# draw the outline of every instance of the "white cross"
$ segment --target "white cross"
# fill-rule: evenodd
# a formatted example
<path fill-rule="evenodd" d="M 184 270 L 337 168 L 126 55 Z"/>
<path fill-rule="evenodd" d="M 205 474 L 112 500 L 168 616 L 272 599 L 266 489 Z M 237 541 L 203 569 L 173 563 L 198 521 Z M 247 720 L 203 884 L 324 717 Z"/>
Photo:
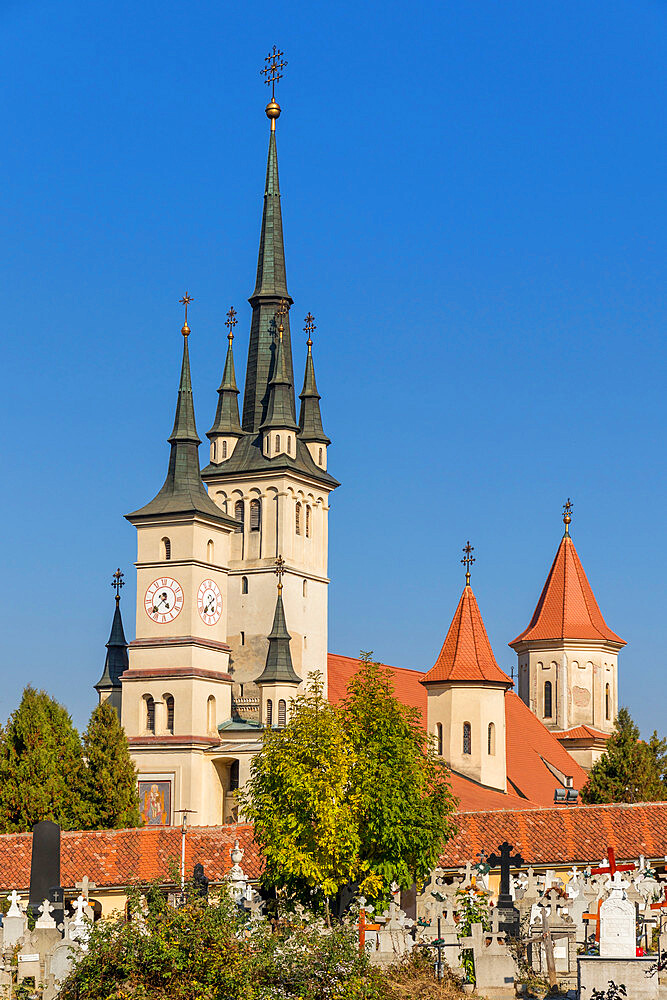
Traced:
<path fill-rule="evenodd" d="M 75 888 L 81 889 L 85 901 L 88 901 L 89 895 L 90 890 L 95 890 L 97 887 L 97 885 L 89 879 L 87 875 L 79 882 L 75 883 Z"/>
<path fill-rule="evenodd" d="M 24 916 L 20 907 L 20 898 L 19 894 L 16 890 L 12 890 L 10 897 L 10 907 L 6 916 Z"/>

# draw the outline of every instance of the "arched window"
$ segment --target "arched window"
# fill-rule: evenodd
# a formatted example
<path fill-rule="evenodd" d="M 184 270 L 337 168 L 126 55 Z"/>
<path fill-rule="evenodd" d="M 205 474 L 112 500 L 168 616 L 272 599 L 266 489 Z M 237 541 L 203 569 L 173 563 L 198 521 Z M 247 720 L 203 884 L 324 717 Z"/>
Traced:
<path fill-rule="evenodd" d="M 272 725 L 273 707 L 272 700 L 268 698 L 266 705 L 266 726 L 269 727 Z"/>
<path fill-rule="evenodd" d="M 323 449 L 321 446 L 319 449 L 319 464 L 322 465 L 323 455 Z"/>
<path fill-rule="evenodd" d="M 161 539 L 162 553 L 162 557 L 165 561 L 169 561 L 171 558 L 171 543 L 169 538 L 165 536 Z"/>
<path fill-rule="evenodd" d="M 173 735 L 174 731 L 174 697 L 170 695 L 164 695 L 163 700 L 165 705 L 166 719 L 166 732 Z"/>
<path fill-rule="evenodd" d="M 304 598 L 307 597 L 307 581 L 308 580 L 304 579 L 302 585 L 302 595 Z"/>
<path fill-rule="evenodd" d="M 311 531 L 311 507 L 308 505 L 306 508 L 306 537 L 310 537 Z"/>
<path fill-rule="evenodd" d="M 226 513 L 228 512 L 227 499 L 225 493 L 219 490 L 216 494 L 216 501 L 221 509 Z"/>
<path fill-rule="evenodd" d="M 206 557 L 208 563 L 213 563 L 214 559 L 214 543 L 212 539 L 207 542 Z"/>
<path fill-rule="evenodd" d="M 468 755 L 472 753 L 471 725 L 468 721 L 463 724 L 463 753 Z"/>
<path fill-rule="evenodd" d="M 287 453 L 291 455 L 291 437 L 289 434 L 287 437 Z"/>
<path fill-rule="evenodd" d="M 277 454 L 280 450 L 280 435 L 276 435 L 275 444 L 275 448 Z"/>
<path fill-rule="evenodd" d="M 245 575 L 241 579 L 241 594 L 248 594 L 248 579 Z"/>
<path fill-rule="evenodd" d="M 301 535 L 301 514 L 302 506 L 300 502 L 297 501 L 295 511 L 295 531 L 297 535 Z"/>
<path fill-rule="evenodd" d="M 225 440 L 223 440 L 222 445 L 222 458 L 224 461 L 227 457 L 228 451 L 228 442 Z"/>
<path fill-rule="evenodd" d="M 215 732 L 216 726 L 216 698 L 212 695 L 207 698 L 207 732 L 211 733 Z"/>
<path fill-rule="evenodd" d="M 552 685 L 551 681 L 546 681 L 544 685 L 544 718 L 552 718 Z"/>
<path fill-rule="evenodd" d="M 145 722 L 145 730 L 153 734 L 155 731 L 155 704 L 154 699 L 149 695 L 144 696 Z"/>
<path fill-rule="evenodd" d="M 436 731 L 437 753 L 438 755 L 442 756 L 443 752 L 443 728 L 441 723 L 436 724 Z"/>
<path fill-rule="evenodd" d="M 495 755 L 496 751 L 495 723 L 489 723 L 488 727 L 487 744 L 487 751 L 489 755 Z"/>
<path fill-rule="evenodd" d="M 280 699 L 278 703 L 278 727 L 285 727 L 286 723 L 286 703 L 284 699 Z"/>
<path fill-rule="evenodd" d="M 611 704 L 610 685 L 606 683 L 605 692 L 605 716 L 607 720 L 611 720 Z"/>
<path fill-rule="evenodd" d="M 229 773 L 230 781 L 229 788 L 230 792 L 236 791 L 239 786 L 239 760 L 235 760 L 230 764 Z"/>
<path fill-rule="evenodd" d="M 243 532 L 244 526 L 244 516 L 245 506 L 243 500 L 236 500 L 234 507 L 234 516 L 236 520 L 241 523 L 235 528 L 235 532 Z"/>
<path fill-rule="evenodd" d="M 261 500 L 255 499 L 250 502 L 250 532 L 256 532 L 260 530 L 261 518 Z"/>

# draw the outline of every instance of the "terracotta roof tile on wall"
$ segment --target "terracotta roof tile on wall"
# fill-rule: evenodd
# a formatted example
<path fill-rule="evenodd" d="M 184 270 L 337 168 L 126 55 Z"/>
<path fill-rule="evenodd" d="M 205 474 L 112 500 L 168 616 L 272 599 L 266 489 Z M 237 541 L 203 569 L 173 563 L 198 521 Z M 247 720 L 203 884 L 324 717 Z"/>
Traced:
<path fill-rule="evenodd" d="M 505 683 L 508 687 L 512 685 L 512 680 L 497 665 L 475 596 L 470 586 L 466 584 L 436 663 L 423 679 L 423 683 L 454 681 L 485 681 Z"/>
<path fill-rule="evenodd" d="M 560 741 L 572 739 L 601 739 L 608 740 L 611 734 L 603 732 L 585 724 L 583 724 L 566 730 L 554 732 L 554 737 Z"/>
<path fill-rule="evenodd" d="M 511 647 L 523 641 L 567 639 L 578 640 L 603 640 L 624 645 L 624 641 L 606 625 L 570 535 L 564 535 L 558 549 L 540 597 L 528 627 L 510 643 Z"/>
<path fill-rule="evenodd" d="M 459 867 L 474 859 L 480 850 L 491 852 L 505 840 L 519 850 L 526 864 L 553 866 L 599 862 L 606 854 L 607 846 L 613 847 L 619 862 L 637 860 L 641 854 L 653 858 L 663 858 L 667 853 L 667 801 L 654 803 L 581 806 L 572 808 L 567 806 L 530 810 L 461 812 L 457 817 L 458 831 L 447 844 L 441 858 L 442 867 Z"/>

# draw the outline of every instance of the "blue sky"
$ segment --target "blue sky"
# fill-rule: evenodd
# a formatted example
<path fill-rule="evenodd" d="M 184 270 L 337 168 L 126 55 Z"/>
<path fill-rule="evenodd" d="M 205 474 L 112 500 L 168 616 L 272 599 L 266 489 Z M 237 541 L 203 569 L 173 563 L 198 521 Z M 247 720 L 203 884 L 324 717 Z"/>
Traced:
<path fill-rule="evenodd" d="M 236 373 L 243 376 L 259 230 L 267 140 L 263 56 L 277 42 L 290 64 L 277 93 L 283 109 L 278 135 L 289 288 L 295 301 L 292 325 L 310 309 L 316 316 L 315 358 L 333 474 L 341 480 L 330 514 L 330 649 L 351 655 L 368 648 L 387 663 L 428 669 L 435 659 L 464 583 L 459 550 L 469 537 L 476 550 L 473 583 L 499 664 L 508 670 L 516 660 L 506 645 L 528 622 L 560 538 L 562 503 L 574 498 L 573 537 L 607 622 L 629 642 L 621 657 L 621 697 L 645 731 L 664 728 L 665 614 L 665 349 L 667 4 L 642 0 L 545 3 L 507 0 L 319 5 L 260 2 L 0 2 L 2 155 L 0 161 L 3 372 L 1 407 L 3 560 L 0 719 L 15 707 L 25 682 L 49 689 L 82 725 L 92 707 L 113 608 L 110 574 L 120 564 L 128 580 L 123 603 L 127 632 L 133 635 L 135 532 L 122 516 L 153 497 L 164 477 L 180 361 L 181 294 L 190 289 L 193 375 L 200 437 L 211 425 L 223 360 L 225 312 L 237 308 Z M 301 374 L 305 349 L 296 336 L 295 370 Z"/>

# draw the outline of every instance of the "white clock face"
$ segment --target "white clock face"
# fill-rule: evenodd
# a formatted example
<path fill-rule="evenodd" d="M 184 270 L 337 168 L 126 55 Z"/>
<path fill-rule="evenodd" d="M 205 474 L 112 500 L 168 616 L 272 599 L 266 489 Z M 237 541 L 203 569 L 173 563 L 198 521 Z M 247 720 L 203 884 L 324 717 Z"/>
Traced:
<path fill-rule="evenodd" d="M 157 579 L 150 584 L 145 595 L 145 609 L 148 616 L 156 623 L 163 624 L 172 622 L 178 615 L 182 609 L 184 601 L 183 591 L 179 583 L 172 578 L 166 577 Z"/>
<path fill-rule="evenodd" d="M 219 621 L 222 611 L 222 595 L 216 583 L 211 578 L 203 581 L 199 588 L 197 598 L 197 605 L 199 614 L 203 622 L 209 626 L 213 626 Z"/>

